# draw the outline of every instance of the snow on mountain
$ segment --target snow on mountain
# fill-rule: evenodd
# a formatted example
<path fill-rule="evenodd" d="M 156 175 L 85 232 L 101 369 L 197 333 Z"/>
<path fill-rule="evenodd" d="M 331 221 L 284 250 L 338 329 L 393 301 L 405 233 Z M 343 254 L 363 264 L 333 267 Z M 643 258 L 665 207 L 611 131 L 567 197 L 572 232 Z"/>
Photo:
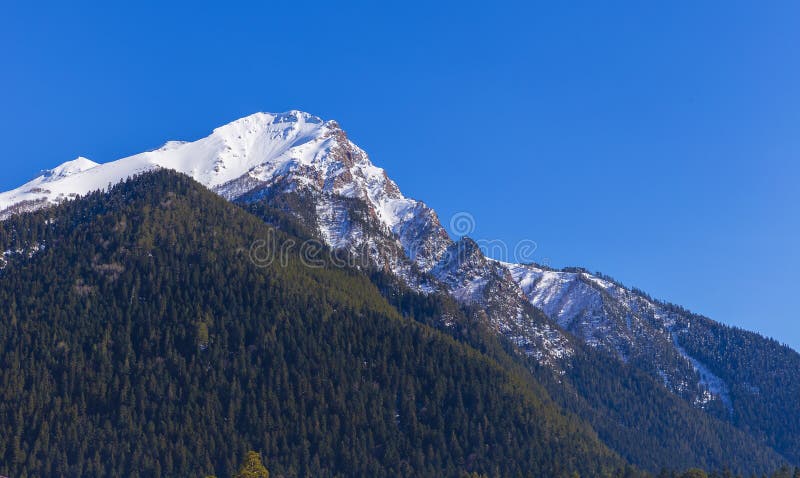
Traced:
<path fill-rule="evenodd" d="M 542 268 L 535 265 L 505 264 L 533 306 L 540 309 L 563 328 L 581 338 L 590 346 L 602 348 L 619 356 L 622 360 L 635 362 L 640 368 L 650 371 L 670 389 L 701 406 L 717 397 L 730 409 L 730 400 L 727 385 L 700 361 L 690 356 L 677 340 L 676 332 L 691 326 L 689 319 L 636 291 L 626 288 L 611 280 L 577 269 L 559 271 Z"/>
<path fill-rule="evenodd" d="M 70 178 L 95 168 L 98 164 L 84 157 L 79 157 L 50 170 L 43 171 L 41 175 L 15 190 L 0 194 L 0 220 L 15 211 L 12 206 L 19 206 L 18 210 L 31 210 L 44 205 L 49 202 L 59 202 L 63 200 L 76 197 L 81 192 L 83 187 L 65 183 Z"/>
<path fill-rule="evenodd" d="M 73 175 L 90 169 L 99 165 L 85 157 L 79 157 L 74 160 L 66 162 L 54 169 L 46 171 L 43 175 L 43 182 L 52 182 L 58 179 L 68 177 Z"/>
<path fill-rule="evenodd" d="M 157 168 L 168 168 L 187 174 L 213 190 L 246 174 L 262 179 L 284 173 L 293 167 L 313 165 L 322 170 L 331 166 L 325 159 L 334 142 L 330 133 L 338 128 L 334 122 L 327 122 L 306 113 L 292 111 L 284 114 L 258 113 L 238 120 L 214 130 L 210 136 L 193 142 L 170 141 L 157 149 L 100 165 L 83 158 L 65 163 L 19 188 L 0 195 L 0 211 L 23 200 L 59 202 L 60 198 L 106 188 L 109 183 L 115 183 L 128 177 Z M 381 175 L 381 169 L 369 170 L 369 175 Z M 341 172 L 333 169 L 327 175 L 332 176 Z"/>
<path fill-rule="evenodd" d="M 490 324 L 495 330 L 512 341 L 527 354 L 533 356 L 541 363 L 547 363 L 557 370 L 563 371 L 558 362 L 573 355 L 574 351 L 567 337 L 529 304 L 527 298 L 509 271 L 503 264 L 485 257 L 477 243 L 469 238 L 465 237 L 451 244 L 441 261 L 430 271 L 432 275 L 445 284 L 452 296 L 463 303 L 483 306 Z"/>

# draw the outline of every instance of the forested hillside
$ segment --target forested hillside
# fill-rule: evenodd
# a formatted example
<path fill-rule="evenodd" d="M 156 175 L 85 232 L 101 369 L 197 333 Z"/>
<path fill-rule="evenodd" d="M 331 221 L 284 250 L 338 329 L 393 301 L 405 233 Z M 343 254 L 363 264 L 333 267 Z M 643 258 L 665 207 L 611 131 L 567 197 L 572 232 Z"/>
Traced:
<path fill-rule="evenodd" d="M 712 371 L 729 383 L 732 402 L 730 420 L 739 427 L 762 439 L 796 463 L 800 462 L 800 354 L 775 340 L 766 338 L 755 333 L 724 325 L 681 309 L 683 313 L 691 316 L 694 327 L 686 330 L 679 336 L 681 343 L 690 353 L 704 361 Z"/>
<path fill-rule="evenodd" d="M 364 276 L 344 270 L 305 267 L 291 254 L 285 266 L 255 267 L 247 254 L 253 241 L 270 236 L 271 227 L 185 177 L 158 171 L 115 186 L 109 194 L 96 193 L 51 209 L 12 217 L 0 224 L 0 248 L 7 251 L 0 275 L 0 473 L 9 476 L 233 476 L 246 449 L 260 450 L 273 476 L 458 476 L 471 471 L 492 476 L 599 476 L 625 465 L 623 460 L 598 441 L 593 430 L 573 415 L 561 413 L 542 387 L 483 353 L 421 323 L 402 317 Z M 278 245 L 289 237 L 278 233 Z"/>
<path fill-rule="evenodd" d="M 630 462 L 654 473 L 664 469 L 680 470 L 697 467 L 713 470 L 726 469 L 745 474 L 775 470 L 785 461 L 779 454 L 742 431 L 687 404 L 647 375 L 607 354 L 588 347 L 577 346 L 573 364 L 564 374 L 554 375 L 551 369 L 540 366 L 514 352 L 513 345 L 503 342 L 480 321 L 481 310 L 463 310 L 451 299 L 444 296 L 426 296 L 406 288 L 385 274 L 375 273 L 372 279 L 390 302 L 406 315 L 441 329 L 493 357 L 507 368 L 527 370 L 537 383 L 543 384 L 555 400 L 565 409 L 585 419 L 597 432 L 603 442 Z"/>

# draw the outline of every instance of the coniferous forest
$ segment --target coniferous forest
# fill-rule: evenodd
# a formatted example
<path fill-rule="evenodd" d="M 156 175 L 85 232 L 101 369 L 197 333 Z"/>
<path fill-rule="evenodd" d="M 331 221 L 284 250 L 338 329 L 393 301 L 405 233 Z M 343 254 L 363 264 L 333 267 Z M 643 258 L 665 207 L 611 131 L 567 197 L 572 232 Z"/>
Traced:
<path fill-rule="evenodd" d="M 0 275 L 0 474 L 11 477 L 92 476 L 451 477 L 477 476 L 496 477 L 725 477 L 757 471 L 779 478 L 800 476 L 780 454 L 687 406 L 675 403 L 649 380 L 604 364 L 612 361 L 586 349 L 578 359 L 587 365 L 560 380 L 514 354 L 509 345 L 481 328 L 475 313 L 444 297 L 412 294 L 378 271 L 368 273 L 326 265 L 307 267 L 293 251 L 263 268 L 251 260 L 251 245 L 264 238 L 276 254 L 302 230 L 282 221 L 264 222 L 267 211 L 250 211 L 222 199 L 185 176 L 162 171 L 150 173 L 50 209 L 19 215 L 0 223 L 0 249 L 6 250 Z M 680 460 L 656 454 L 666 442 Z M 648 409 L 636 409 L 643 395 L 655 404 Z M 445 314 L 456 322 L 445 327 L 440 320 Z M 680 447 L 698 447 L 707 444 L 694 455 Z M 694 462 L 708 469 L 687 470 Z"/>
<path fill-rule="evenodd" d="M 108 196 L 99 193 L 54 209 L 16 217 L 2 224 L 0 242 L 12 249 L 44 244 L 42 251 L 7 264 L 3 271 L 0 306 L 7 313 L 0 325 L 2 377 L 0 472 L 10 476 L 231 476 L 245 450 L 259 450 L 270 464 L 272 476 L 457 476 L 468 471 L 495 476 L 536 476 L 601 475 L 625 466 L 580 420 L 561 414 L 545 393 L 477 351 L 425 325 L 403 318 L 385 301 L 366 277 L 352 272 L 302 266 L 296 258 L 268 268 L 257 268 L 248 258 L 250 243 L 267 235 L 269 226 L 184 177 L 159 172 L 119 185 Z"/>

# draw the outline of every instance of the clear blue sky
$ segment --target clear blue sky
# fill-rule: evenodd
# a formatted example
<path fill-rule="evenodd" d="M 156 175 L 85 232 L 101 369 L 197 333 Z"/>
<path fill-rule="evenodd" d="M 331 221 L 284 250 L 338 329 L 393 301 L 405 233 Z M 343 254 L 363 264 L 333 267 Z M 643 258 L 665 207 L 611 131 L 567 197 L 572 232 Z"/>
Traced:
<path fill-rule="evenodd" d="M 800 170 L 800 3 L 793 1 L 651 1 L 625 2 L 413 3 L 260 2 L 231 4 L 128 2 L 123 7 L 77 2 L 13 2 L 5 3 L 0 21 L 0 97 L 1 191 L 15 187 L 42 170 L 82 154 L 100 163 L 157 146 L 169 139 L 198 139 L 216 126 L 252 112 L 302 109 L 339 122 L 408 193 L 433 205 L 444 219 L 466 210 L 478 220 L 474 237 L 512 242 L 530 238 L 538 243 L 537 258 L 555 266 L 582 265 L 726 323 L 753 329 L 800 348 L 799 292 Z"/>

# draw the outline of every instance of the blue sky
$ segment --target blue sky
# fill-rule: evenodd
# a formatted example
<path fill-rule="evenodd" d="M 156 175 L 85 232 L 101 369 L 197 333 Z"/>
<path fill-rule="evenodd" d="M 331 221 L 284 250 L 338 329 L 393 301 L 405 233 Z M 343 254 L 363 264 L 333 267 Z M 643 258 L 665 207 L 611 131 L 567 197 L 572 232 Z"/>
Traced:
<path fill-rule="evenodd" d="M 81 154 L 101 163 L 158 146 L 168 139 L 198 139 L 219 125 L 252 112 L 302 109 L 339 122 L 408 195 L 427 201 L 445 221 L 462 210 L 476 217 L 475 238 L 537 242 L 536 259 L 557 266 L 582 265 L 723 322 L 759 331 L 800 349 L 799 283 L 800 183 L 800 3 L 789 1 L 560 2 L 354 3 L 306 2 L 222 4 L 131 2 L 123 6 L 79 2 L 6 4 L 0 22 L 0 97 L 1 191 L 17 186 L 44 170 Z"/>

